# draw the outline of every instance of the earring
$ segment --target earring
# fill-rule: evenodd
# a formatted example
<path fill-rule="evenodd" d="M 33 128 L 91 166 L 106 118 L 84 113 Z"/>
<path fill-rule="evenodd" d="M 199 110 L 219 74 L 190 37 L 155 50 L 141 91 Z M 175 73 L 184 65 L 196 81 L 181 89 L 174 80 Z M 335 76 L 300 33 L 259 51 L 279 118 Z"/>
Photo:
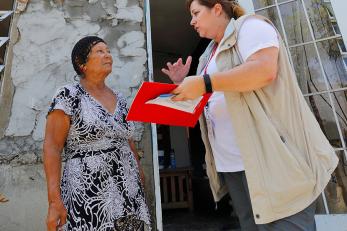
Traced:
<path fill-rule="evenodd" d="M 87 68 L 86 67 L 84 64 L 80 66 L 80 68 L 81 72 L 85 72 Z"/>

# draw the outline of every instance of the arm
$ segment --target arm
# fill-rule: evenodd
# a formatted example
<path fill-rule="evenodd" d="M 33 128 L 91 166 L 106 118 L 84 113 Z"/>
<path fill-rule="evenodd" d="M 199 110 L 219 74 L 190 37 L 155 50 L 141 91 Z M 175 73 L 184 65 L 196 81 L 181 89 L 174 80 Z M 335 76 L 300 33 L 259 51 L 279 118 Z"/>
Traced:
<path fill-rule="evenodd" d="M 138 165 L 141 181 L 144 186 L 145 183 L 145 178 L 144 173 L 142 167 L 140 163 L 138 152 L 137 152 L 135 144 L 133 140 L 131 139 L 128 140 L 130 148 L 134 155 L 137 163 Z"/>
<path fill-rule="evenodd" d="M 243 92 L 255 90 L 259 89 L 266 86 L 272 82 L 277 76 L 277 70 L 278 48 L 274 47 L 266 48 L 259 51 L 249 57 L 244 64 L 227 71 L 214 74 L 211 77 L 212 86 L 214 91 L 234 91 Z"/>
<path fill-rule="evenodd" d="M 66 223 L 67 210 L 64 207 L 61 197 L 60 190 L 61 166 L 61 153 L 63 149 L 68 133 L 70 126 L 70 117 L 60 110 L 55 110 L 49 114 L 47 118 L 45 136 L 43 147 L 43 160 L 47 183 L 48 198 L 49 206 L 47 218 L 46 222 L 47 224 L 47 230 L 51 231 L 55 231 L 57 226 L 61 226 Z"/>
<path fill-rule="evenodd" d="M 163 68 L 162 67 L 162 72 L 168 76 L 175 84 L 180 84 L 187 75 L 189 71 L 192 60 L 192 58 L 190 55 L 187 59 L 185 64 L 183 64 L 182 58 L 180 58 L 173 64 L 172 65 L 169 61 L 167 64 L 167 69 Z"/>
<path fill-rule="evenodd" d="M 249 57 L 246 62 L 234 68 L 227 71 L 215 73 L 210 76 L 213 89 L 213 91 L 231 91 L 244 92 L 259 89 L 268 85 L 277 77 L 277 70 L 278 48 L 274 47 L 271 47 L 260 50 Z M 183 82 L 171 93 L 178 95 L 172 98 L 177 101 L 197 98 L 205 93 L 205 85 L 202 76 L 192 76 L 184 78 Z"/>
<path fill-rule="evenodd" d="M 139 157 L 134 141 L 131 139 L 128 140 L 131 151 L 133 152 L 135 157 L 137 161 L 139 161 Z"/>

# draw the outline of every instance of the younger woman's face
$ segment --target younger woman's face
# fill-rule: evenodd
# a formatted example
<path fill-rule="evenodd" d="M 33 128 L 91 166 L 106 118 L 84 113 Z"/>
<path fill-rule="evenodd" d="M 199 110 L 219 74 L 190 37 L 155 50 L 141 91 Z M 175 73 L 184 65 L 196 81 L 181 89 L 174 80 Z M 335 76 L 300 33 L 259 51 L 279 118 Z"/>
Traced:
<path fill-rule="evenodd" d="M 193 26 L 201 38 L 202 37 L 212 39 L 214 38 L 216 32 L 217 14 L 215 7 L 211 8 L 205 7 L 207 6 L 202 5 L 196 0 L 191 3 L 190 8 L 191 18 L 190 25 Z"/>

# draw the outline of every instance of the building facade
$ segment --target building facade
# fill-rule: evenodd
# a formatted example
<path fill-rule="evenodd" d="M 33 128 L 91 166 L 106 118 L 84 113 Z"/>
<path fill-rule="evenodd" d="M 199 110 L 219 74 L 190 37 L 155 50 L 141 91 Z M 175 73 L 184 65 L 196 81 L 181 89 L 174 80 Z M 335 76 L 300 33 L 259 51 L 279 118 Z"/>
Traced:
<path fill-rule="evenodd" d="M 108 80 L 108 85 L 114 89 L 121 91 L 130 104 L 143 80 L 168 82 L 159 70 L 168 62 L 192 54 L 200 40 L 189 25 L 189 15 L 185 10 L 184 0 L 54 0 L 47 1 L 35 0 L 1 0 L 0 7 L 0 193 L 10 201 L 0 204 L 0 230 L 44 230 L 47 207 L 46 188 L 42 164 L 42 143 L 44 136 L 45 119 L 50 100 L 58 87 L 74 81 L 74 73 L 70 58 L 72 47 L 79 38 L 88 35 L 96 35 L 105 39 L 109 46 L 114 59 L 113 71 Z M 347 55 L 346 51 L 347 33 L 347 20 L 343 9 L 347 9 L 347 2 L 339 0 L 238 0 L 249 12 L 253 12 L 266 16 L 272 20 L 284 39 L 302 91 L 323 130 L 340 157 L 340 164 L 321 199 L 320 214 L 347 214 L 347 147 Z M 155 125 L 138 123 L 136 131 L 136 142 L 138 147 L 144 154 L 142 161 L 146 176 L 146 190 L 149 204 L 151 208 L 154 226 L 162 230 L 160 187 L 158 156 L 158 149 L 161 145 L 163 135 Z M 185 128 L 175 128 L 162 129 L 169 134 L 170 144 L 176 151 L 177 165 L 183 167 L 192 165 L 193 159 L 190 155 L 189 138 Z"/>

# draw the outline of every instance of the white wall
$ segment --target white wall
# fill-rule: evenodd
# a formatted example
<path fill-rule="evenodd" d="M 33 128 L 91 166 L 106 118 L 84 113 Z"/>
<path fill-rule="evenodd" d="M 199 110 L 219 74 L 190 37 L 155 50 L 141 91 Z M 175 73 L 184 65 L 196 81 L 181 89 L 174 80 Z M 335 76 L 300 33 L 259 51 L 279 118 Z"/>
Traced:
<path fill-rule="evenodd" d="M 331 2 L 335 15 L 339 28 L 343 37 L 344 43 L 347 48 L 347 16 L 346 12 L 347 8 L 347 1 L 343 0 L 331 0 Z"/>
<path fill-rule="evenodd" d="M 254 6 L 252 0 L 239 0 L 240 5 L 247 11 L 245 12 L 249 14 L 254 13 Z"/>
<path fill-rule="evenodd" d="M 139 23 L 142 21 L 143 13 L 138 4 L 127 7 L 127 1 L 117 1 L 117 5 L 111 0 L 92 1 L 96 4 L 89 4 L 85 1 L 65 1 L 63 9 L 44 1 L 34 0 L 29 3 L 27 11 L 19 18 L 17 27 L 21 35 L 20 40 L 14 47 L 14 57 L 12 68 L 12 79 L 16 89 L 13 101 L 10 121 L 6 131 L 6 136 L 31 136 L 36 141 L 41 141 L 43 138 L 44 122 L 50 100 L 57 87 L 73 81 L 74 72 L 71 63 L 70 56 L 73 45 L 81 38 L 87 35 L 97 35 L 105 39 L 109 43 L 114 60 L 113 71 L 108 80 L 109 86 L 121 90 L 128 98 L 132 93 L 129 88 L 138 86 L 145 72 L 146 52 L 144 48 L 145 38 Z M 105 23 L 100 23 L 102 19 Z"/>

